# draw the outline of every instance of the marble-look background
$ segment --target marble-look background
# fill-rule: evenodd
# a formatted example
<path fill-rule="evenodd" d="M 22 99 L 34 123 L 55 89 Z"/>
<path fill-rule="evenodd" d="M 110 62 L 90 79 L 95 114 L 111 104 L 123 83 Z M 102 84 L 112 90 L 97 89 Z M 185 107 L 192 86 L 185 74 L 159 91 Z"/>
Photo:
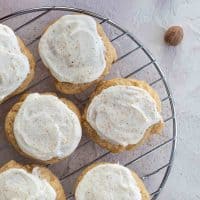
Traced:
<path fill-rule="evenodd" d="M 44 1 L 34 0 L 0 0 L 0 17 L 20 9 L 43 6 L 56 5 L 72 6 L 85 9 L 90 10 L 109 17 L 120 24 L 138 37 L 150 50 L 161 64 L 162 69 L 164 72 L 172 90 L 175 100 L 178 122 L 178 143 L 174 165 L 168 181 L 165 188 L 158 199 L 163 200 L 195 200 L 200 199 L 200 137 L 199 133 L 200 125 L 200 39 L 200 0 L 108 0 L 48 0 Z M 163 43 L 163 34 L 168 27 L 175 24 L 183 26 L 184 32 L 184 39 L 180 46 L 175 47 L 169 47 Z"/>

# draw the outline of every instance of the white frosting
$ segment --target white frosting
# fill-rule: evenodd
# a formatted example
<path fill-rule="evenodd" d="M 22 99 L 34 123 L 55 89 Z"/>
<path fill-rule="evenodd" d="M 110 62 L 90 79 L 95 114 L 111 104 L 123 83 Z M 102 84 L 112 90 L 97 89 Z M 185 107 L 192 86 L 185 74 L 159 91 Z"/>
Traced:
<path fill-rule="evenodd" d="M 2 24 L 0 24 L 0 101 L 2 100 L 16 90 L 22 83 L 26 78 L 30 70 L 29 62 L 26 56 L 21 52 L 20 47 L 18 43 L 17 38 L 12 30 L 8 27 Z"/>
<path fill-rule="evenodd" d="M 3 200 L 56 200 L 56 193 L 52 186 L 44 179 L 40 178 L 38 174 L 39 170 L 38 168 L 34 168 L 32 172 L 33 173 L 29 173 L 23 169 L 16 168 L 12 168 L 0 173 L 0 199 Z"/>
<path fill-rule="evenodd" d="M 27 96 L 25 100 L 21 106 L 15 118 L 14 125 L 14 134 L 17 142 L 22 151 L 35 158 L 42 160 L 49 160 L 55 157 L 61 158 L 65 157 L 69 155 L 75 150 L 79 143 L 81 138 L 82 132 L 80 123 L 78 118 L 76 114 L 65 104 L 55 96 L 51 95 L 45 95 L 34 93 Z"/>
<path fill-rule="evenodd" d="M 87 120 L 93 128 L 101 138 L 105 139 L 114 144 L 119 144 L 125 146 L 129 144 L 135 144 L 139 142 L 143 137 L 147 128 L 161 120 L 161 116 L 157 110 L 155 100 L 151 97 L 149 93 L 143 89 L 134 86 L 130 86 L 116 85 L 103 90 L 100 94 L 94 97 L 88 108 L 87 113 Z"/>
<path fill-rule="evenodd" d="M 106 66 L 105 57 L 104 53 L 105 49 L 103 42 L 97 31 L 96 22 L 92 17 L 84 15 L 65 15 L 58 20 L 52 25 L 46 31 L 41 38 L 39 44 L 39 52 L 43 62 L 49 68 L 51 72 L 57 80 L 61 82 L 80 83 L 85 83 L 93 81 L 99 78 L 103 72 Z"/>
<path fill-rule="evenodd" d="M 138 188 L 137 183 L 133 176 L 131 171 L 127 168 L 117 164 L 100 164 L 93 168 L 84 175 L 82 179 L 79 183 L 77 187 L 75 192 L 75 196 L 76 200 L 142 200 L 142 198 L 139 187 Z"/>

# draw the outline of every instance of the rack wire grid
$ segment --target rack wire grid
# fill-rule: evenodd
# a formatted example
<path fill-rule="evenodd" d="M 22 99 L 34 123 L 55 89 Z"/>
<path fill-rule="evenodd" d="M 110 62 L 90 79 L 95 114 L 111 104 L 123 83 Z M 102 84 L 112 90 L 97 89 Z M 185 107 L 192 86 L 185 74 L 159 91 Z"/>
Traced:
<path fill-rule="evenodd" d="M 43 65 L 37 51 L 38 42 L 42 33 L 47 25 L 61 16 L 65 14 L 78 13 L 86 14 L 92 16 L 104 27 L 105 31 L 118 52 L 118 58 L 113 65 L 111 72 L 106 78 L 121 77 L 129 78 L 133 77 L 147 81 L 151 86 L 157 90 L 160 95 L 163 109 L 162 114 L 164 118 L 165 126 L 163 133 L 159 134 L 155 134 L 142 146 L 133 151 L 124 152 L 119 154 L 113 154 L 101 148 L 90 140 L 84 135 L 76 151 L 67 159 L 59 163 L 47 166 L 60 178 L 68 198 L 69 199 L 74 199 L 73 192 L 73 186 L 77 177 L 84 168 L 95 162 L 101 161 L 118 162 L 136 171 L 143 180 L 151 195 L 151 199 L 156 200 L 165 184 L 171 169 L 174 155 L 176 140 L 176 123 L 174 105 L 172 97 L 167 83 L 156 61 L 146 48 L 130 33 L 109 19 L 92 12 L 76 8 L 60 7 L 42 7 L 19 11 L 0 18 L 0 22 L 10 26 L 32 51 L 35 57 L 37 65 L 35 78 L 25 92 L 31 92 L 56 91 L 53 83 L 53 79 Z M 0 155 L 0 165 L 12 159 L 22 162 L 31 162 L 16 153 L 13 148 L 8 145 L 4 135 L 5 134 L 1 134 L 0 143 L 1 154 Z M 18 100 L 19 94 L 0 105 L 0 132 L 4 133 L 4 119 L 6 114 L 14 103 Z M 73 100 L 82 110 L 82 108 L 93 88 L 77 95 L 61 95 Z"/>

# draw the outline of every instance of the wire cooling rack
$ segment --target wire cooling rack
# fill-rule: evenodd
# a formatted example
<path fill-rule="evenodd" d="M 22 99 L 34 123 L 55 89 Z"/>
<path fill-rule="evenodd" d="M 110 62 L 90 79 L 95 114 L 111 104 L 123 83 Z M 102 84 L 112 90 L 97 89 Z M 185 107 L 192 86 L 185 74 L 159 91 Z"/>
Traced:
<path fill-rule="evenodd" d="M 118 58 L 114 64 L 111 72 L 107 79 L 115 77 L 136 78 L 141 79 L 146 81 L 159 92 L 161 98 L 163 110 L 163 115 L 165 123 L 165 128 L 162 134 L 158 135 L 153 135 L 149 141 L 134 151 L 125 152 L 118 154 L 113 154 L 101 148 L 90 140 L 84 135 L 76 151 L 67 159 L 56 164 L 47 166 L 60 178 L 68 198 L 69 199 L 74 199 L 73 192 L 73 188 L 75 180 L 82 170 L 89 165 L 95 162 L 102 161 L 118 162 L 136 171 L 144 181 L 151 195 L 151 199 L 156 200 L 165 184 L 171 169 L 174 155 L 176 140 L 176 123 L 174 106 L 172 97 L 167 83 L 156 61 L 144 46 L 130 33 L 109 19 L 92 12 L 76 8 L 60 7 L 42 7 L 32 9 L 22 10 L 0 18 L 0 22 L 8 25 L 22 38 L 33 53 L 35 57 L 37 65 L 35 78 L 25 92 L 46 91 L 56 91 L 53 82 L 52 78 L 43 65 L 37 51 L 38 42 L 45 27 L 60 16 L 73 13 L 83 13 L 95 17 L 98 22 L 103 26 L 108 36 L 118 52 Z M 4 136 L 1 136 L 0 148 L 2 152 L 0 156 L 0 165 L 11 159 L 23 162 L 30 162 L 20 156 L 9 146 L 5 140 Z M 3 132 L 4 117 L 13 104 L 17 101 L 19 95 L 0 105 L 0 132 Z M 83 93 L 78 95 L 62 95 L 73 100 L 81 109 L 86 101 L 92 89 L 90 89 Z"/>

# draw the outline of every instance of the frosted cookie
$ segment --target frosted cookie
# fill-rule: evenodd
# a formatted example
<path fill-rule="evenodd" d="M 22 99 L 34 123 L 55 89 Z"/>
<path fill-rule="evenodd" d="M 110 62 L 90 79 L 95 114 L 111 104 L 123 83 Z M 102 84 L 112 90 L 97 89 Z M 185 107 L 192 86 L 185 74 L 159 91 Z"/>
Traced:
<path fill-rule="evenodd" d="M 70 101 L 63 98 L 60 99 L 56 96 L 51 94 L 45 93 L 47 94 L 32 93 L 23 97 L 20 101 L 13 106 L 9 112 L 6 117 L 5 124 L 5 129 L 6 135 L 9 141 L 15 148 L 18 152 L 27 157 L 36 159 L 44 163 L 54 163 L 69 156 L 76 148 L 80 141 L 82 133 L 80 122 L 80 114 L 78 108 Z"/>
<path fill-rule="evenodd" d="M 87 135 L 104 148 L 105 148 L 114 153 L 121 152 L 127 150 L 133 149 L 142 144 L 147 137 L 152 133 L 162 131 L 163 123 L 162 118 L 160 114 L 161 110 L 161 103 L 158 95 L 148 84 L 143 81 L 127 79 L 114 79 L 112 80 L 101 82 L 97 88 L 91 96 L 88 104 L 85 108 L 83 116 L 83 125 L 86 130 Z"/>
<path fill-rule="evenodd" d="M 117 200 L 150 200 L 149 194 L 144 185 L 142 181 L 135 172 L 131 171 L 127 168 L 118 164 L 104 163 L 98 163 L 90 166 L 83 171 L 79 177 L 76 184 L 75 193 L 75 200 L 106 200 L 110 199 Z"/>
<path fill-rule="evenodd" d="M 49 26 L 42 36 L 39 43 L 39 53 L 42 60 L 46 67 L 48 68 L 55 79 L 56 88 L 61 92 L 68 94 L 78 93 L 81 92 L 100 80 L 108 73 L 114 60 L 117 58 L 116 52 L 114 48 L 105 33 L 101 25 L 96 22 L 92 17 L 85 15 L 65 15 Z"/>
<path fill-rule="evenodd" d="M 0 168 L 0 200 L 16 199 L 25 200 L 31 199 L 38 200 L 66 200 L 63 188 L 58 179 L 50 170 L 44 167 L 37 165 L 22 165 L 14 161 L 10 161 L 4 165 Z"/>
<path fill-rule="evenodd" d="M 24 44 L 22 40 L 16 37 L 15 33 L 8 26 L 1 24 L 0 25 L 0 104 L 9 98 L 21 92 L 26 88 L 33 78 L 34 74 L 35 63 L 34 58 L 29 50 Z"/>

